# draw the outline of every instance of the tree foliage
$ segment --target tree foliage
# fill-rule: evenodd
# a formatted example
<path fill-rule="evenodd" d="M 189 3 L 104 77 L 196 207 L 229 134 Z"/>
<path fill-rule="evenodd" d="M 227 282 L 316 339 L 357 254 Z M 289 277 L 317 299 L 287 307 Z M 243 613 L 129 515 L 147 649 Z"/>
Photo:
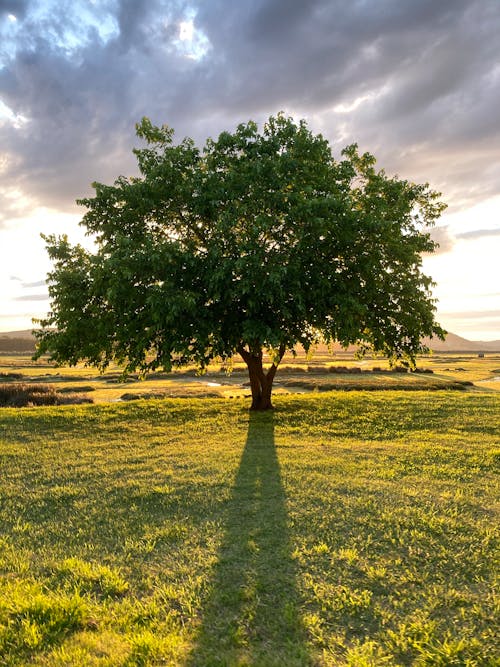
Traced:
<path fill-rule="evenodd" d="M 421 254 L 436 248 L 425 228 L 434 223 L 445 207 L 427 185 L 417 185 L 376 170 L 374 157 L 367 153 L 360 155 L 355 144 L 343 150 L 340 161 L 334 158 L 327 140 L 310 132 L 306 124 L 281 115 L 269 118 L 261 134 L 254 122 L 239 125 L 234 133 L 224 132 L 200 151 L 190 138 L 174 144 L 172 128 L 155 126 L 145 117 L 136 129 L 146 146 L 135 150 L 140 176 L 118 178 L 112 186 L 94 182 L 95 196 L 78 202 L 88 209 L 81 222 L 96 241 L 95 253 L 69 243 L 67 237 L 47 237 L 48 252 L 55 265 L 48 277 L 52 308 L 38 333 L 38 355 L 49 351 L 55 361 L 74 363 L 83 359 L 103 369 L 114 359 L 124 364 L 127 371 L 134 369 L 146 371 L 194 362 L 202 370 L 215 357 L 226 359 L 239 352 L 248 366 L 255 409 L 271 407 L 272 380 L 283 354 L 299 343 L 307 350 L 320 340 L 348 345 L 355 343 L 413 363 L 424 336 L 444 335 L 434 319 L 431 279 L 421 272 Z M 263 353 L 269 352 L 272 365 L 264 371 Z"/>

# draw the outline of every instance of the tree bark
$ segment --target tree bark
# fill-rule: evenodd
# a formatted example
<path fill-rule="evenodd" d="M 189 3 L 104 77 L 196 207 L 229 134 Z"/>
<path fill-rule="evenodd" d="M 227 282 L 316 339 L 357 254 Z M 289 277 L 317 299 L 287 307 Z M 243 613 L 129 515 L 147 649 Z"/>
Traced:
<path fill-rule="evenodd" d="M 237 350 L 247 365 L 249 376 L 252 398 L 251 410 L 256 410 L 260 411 L 273 409 L 271 397 L 274 378 L 279 364 L 285 352 L 285 346 L 281 345 L 279 349 L 279 358 L 273 362 L 266 373 L 263 367 L 263 352 L 260 346 L 251 351 L 245 349 L 241 344 Z"/>

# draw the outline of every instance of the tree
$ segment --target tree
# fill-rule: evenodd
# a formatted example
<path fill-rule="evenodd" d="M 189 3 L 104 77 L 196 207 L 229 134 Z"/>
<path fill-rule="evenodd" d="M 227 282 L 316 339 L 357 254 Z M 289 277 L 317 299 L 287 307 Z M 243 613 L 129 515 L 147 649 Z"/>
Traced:
<path fill-rule="evenodd" d="M 431 295 L 432 280 L 421 273 L 421 253 L 434 251 L 435 245 L 425 228 L 433 224 L 445 207 L 427 185 L 417 185 L 375 170 L 375 159 L 368 153 L 359 156 L 356 144 L 344 149 L 341 161 L 334 160 L 328 141 L 281 113 L 269 119 L 260 134 L 254 121 L 239 125 L 234 133 L 224 132 L 200 151 L 190 138 L 174 145 L 172 128 L 155 126 L 145 117 L 137 127 L 137 135 L 147 143 L 136 151 L 140 177 L 119 177 L 112 186 L 94 182 L 95 196 L 78 201 L 88 209 L 81 222 L 96 241 L 95 253 L 70 244 L 65 236 L 45 238 L 54 269 L 48 276 L 52 309 L 37 333 L 39 356 L 47 351 L 55 361 L 74 363 L 83 360 L 104 370 L 112 359 L 124 364 L 125 371 L 163 369 L 194 362 L 202 370 L 214 358 L 228 359 L 238 352 L 248 367 L 252 396 L 252 409 L 270 409 L 273 379 L 283 355 L 300 343 L 307 350 L 320 340 L 358 345 L 385 353 L 392 361 L 403 359 L 413 365 L 423 336 L 443 336 L 444 332 L 434 320 L 434 302 Z M 267 370 L 263 362 L 264 352 L 271 358 Z"/>

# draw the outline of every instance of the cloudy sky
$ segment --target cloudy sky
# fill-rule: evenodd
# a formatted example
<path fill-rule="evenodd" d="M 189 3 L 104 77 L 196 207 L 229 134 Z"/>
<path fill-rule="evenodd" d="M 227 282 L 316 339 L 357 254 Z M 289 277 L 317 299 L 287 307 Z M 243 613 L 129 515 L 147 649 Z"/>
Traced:
<path fill-rule="evenodd" d="M 252 118 L 260 123 L 279 110 L 308 121 L 312 130 L 328 138 L 337 156 L 346 144 L 357 142 L 362 151 L 371 151 L 386 171 L 417 182 L 428 182 L 442 194 L 449 207 L 434 232 L 441 245 L 439 253 L 424 260 L 425 271 L 437 281 L 438 320 L 450 331 L 476 341 L 500 338 L 500 0 L 182 0 L 0 0 L 0 331 L 31 328 L 31 317 L 46 314 L 48 303 L 44 278 L 50 267 L 39 233 L 68 233 L 75 242 L 85 238 L 77 223 L 84 212 L 75 205 L 75 198 L 91 194 L 91 181 L 111 182 L 119 175 L 136 173 L 131 148 L 137 144 L 133 125 L 144 116 L 175 128 L 177 137 L 191 136 L 199 143 Z"/>

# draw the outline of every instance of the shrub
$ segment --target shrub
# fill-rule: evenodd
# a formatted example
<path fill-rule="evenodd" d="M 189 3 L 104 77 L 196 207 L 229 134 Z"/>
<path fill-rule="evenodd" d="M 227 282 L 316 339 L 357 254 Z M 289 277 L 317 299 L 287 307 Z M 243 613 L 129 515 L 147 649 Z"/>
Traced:
<path fill-rule="evenodd" d="M 345 366 L 331 366 L 327 368 L 329 373 L 346 374 L 360 374 L 363 372 L 361 368 L 356 366 L 349 367 Z"/>
<path fill-rule="evenodd" d="M 94 402 L 93 399 L 85 395 L 84 396 L 77 394 L 73 394 L 59 395 L 58 393 L 56 405 L 68 405 L 91 404 Z"/>
<path fill-rule="evenodd" d="M 10 372 L 1 372 L 0 375 L 0 381 L 9 380 L 19 380 L 23 378 L 23 374 L 22 373 Z"/>
<path fill-rule="evenodd" d="M 125 393 L 120 396 L 120 401 L 130 401 L 143 400 L 158 399 L 177 398 L 181 399 L 186 398 L 221 398 L 221 395 L 217 392 L 213 392 L 202 389 L 182 390 L 169 390 L 158 392 L 149 392 L 137 393 L 129 392 Z"/>
<path fill-rule="evenodd" d="M 8 383 L 10 384 L 0 385 L 0 407 L 25 407 L 49 405 L 54 405 L 82 403 L 93 403 L 92 399 L 84 396 L 59 395 L 51 385 L 41 384 L 17 383 Z"/>
<path fill-rule="evenodd" d="M 69 394 L 84 393 L 91 392 L 95 391 L 95 387 L 91 385 L 82 385 L 84 386 L 68 387 L 64 387 L 57 389 L 57 394 Z"/>

